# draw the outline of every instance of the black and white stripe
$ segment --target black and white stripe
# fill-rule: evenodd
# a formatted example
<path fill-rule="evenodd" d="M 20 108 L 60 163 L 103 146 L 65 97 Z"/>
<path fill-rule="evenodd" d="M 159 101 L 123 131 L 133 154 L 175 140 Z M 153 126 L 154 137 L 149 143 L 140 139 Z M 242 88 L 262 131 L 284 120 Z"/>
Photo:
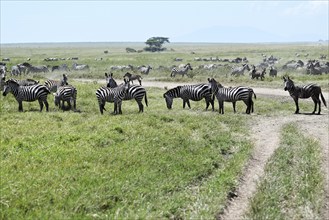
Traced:
<path fill-rule="evenodd" d="M 22 102 L 25 101 L 30 102 L 38 100 L 40 107 L 40 111 L 42 111 L 44 103 L 46 107 L 46 111 L 48 111 L 48 107 L 47 96 L 50 92 L 48 88 L 46 86 L 42 85 L 22 86 L 20 86 L 17 82 L 12 80 L 9 80 L 5 82 L 5 84 L 3 94 L 3 96 L 5 96 L 10 92 L 14 95 L 16 99 L 19 104 L 19 111 L 23 111 L 23 109 Z"/>
<path fill-rule="evenodd" d="M 114 110 L 113 114 L 122 114 L 121 107 L 122 101 L 126 95 L 127 91 L 129 88 L 129 82 L 125 80 L 125 83 L 120 85 L 119 86 L 114 88 L 104 87 L 99 88 L 96 92 L 96 96 L 99 104 L 99 108 L 102 115 L 103 114 L 103 110 L 107 110 L 105 108 L 105 103 L 108 102 L 114 103 Z"/>
<path fill-rule="evenodd" d="M 39 84 L 39 81 L 34 80 L 32 79 L 28 79 L 20 80 L 11 78 L 10 80 L 14 81 L 20 85 L 21 86 L 30 86 Z"/>
<path fill-rule="evenodd" d="M 288 77 L 287 78 L 283 77 L 284 83 L 285 85 L 284 90 L 289 92 L 290 96 L 292 97 L 295 102 L 296 108 L 295 114 L 299 114 L 299 109 L 298 100 L 299 98 L 304 99 L 310 98 L 311 97 L 315 105 L 312 114 L 315 114 L 317 108 L 317 104 L 319 105 L 318 114 L 322 113 L 321 112 L 321 105 L 320 94 L 323 104 L 327 107 L 326 102 L 322 93 L 321 88 L 321 87 L 315 84 L 309 84 L 299 87 L 301 86 L 295 86 L 293 81 Z"/>
<path fill-rule="evenodd" d="M 144 106 L 142 103 L 143 98 L 144 98 L 146 106 L 148 106 L 147 94 L 145 88 L 141 87 L 143 86 L 134 85 L 130 85 L 128 90 L 123 100 L 128 100 L 135 99 L 135 100 L 137 103 L 139 108 L 139 112 L 143 112 L 144 110 Z M 106 77 L 107 87 L 112 88 L 118 87 L 116 82 L 113 78 L 113 74 L 112 73 L 109 75 L 105 74 Z"/>
<path fill-rule="evenodd" d="M 195 101 L 199 101 L 205 98 L 206 102 L 206 111 L 208 108 L 210 103 L 212 106 L 212 110 L 214 110 L 214 100 L 212 97 L 211 91 L 210 87 L 206 84 L 199 84 L 195 85 L 189 85 L 179 86 L 169 90 L 165 93 L 164 94 L 163 96 L 165 99 L 168 110 L 172 108 L 173 99 L 175 98 L 179 98 L 183 99 L 183 107 L 184 109 L 187 102 L 188 107 L 191 108 L 189 100 Z"/>
<path fill-rule="evenodd" d="M 212 78 L 208 79 L 212 92 L 216 97 L 218 101 L 219 105 L 219 113 L 224 114 L 224 101 L 227 102 L 232 102 L 233 106 L 234 113 L 236 113 L 236 102 L 242 100 L 246 105 L 247 106 L 246 113 L 249 114 L 254 111 L 252 98 L 253 94 L 256 99 L 256 95 L 253 90 L 252 88 L 240 86 L 236 87 L 225 88 L 214 79 Z"/>
<path fill-rule="evenodd" d="M 46 85 L 51 92 L 56 92 L 58 87 L 66 85 L 68 85 L 67 79 L 68 79 L 66 75 L 64 74 L 63 73 L 63 77 L 60 81 L 56 80 L 46 80 L 45 83 L 45 87 Z"/>
<path fill-rule="evenodd" d="M 193 70 L 193 69 L 190 64 L 191 63 L 187 63 L 183 68 L 178 68 L 174 67 L 171 71 L 171 77 L 175 77 L 176 74 L 182 75 L 182 77 L 185 75 L 187 75 L 188 70 Z"/>
<path fill-rule="evenodd" d="M 55 98 L 54 101 L 54 102 L 57 107 L 58 105 L 60 109 L 65 110 L 64 102 L 67 102 L 68 104 L 68 109 L 72 109 L 71 108 L 73 102 L 73 110 L 76 110 L 76 106 L 77 90 L 76 88 L 70 85 L 66 85 L 68 86 L 62 86 L 58 88 L 56 93 L 54 93 Z M 62 100 L 62 105 L 61 103 Z"/>

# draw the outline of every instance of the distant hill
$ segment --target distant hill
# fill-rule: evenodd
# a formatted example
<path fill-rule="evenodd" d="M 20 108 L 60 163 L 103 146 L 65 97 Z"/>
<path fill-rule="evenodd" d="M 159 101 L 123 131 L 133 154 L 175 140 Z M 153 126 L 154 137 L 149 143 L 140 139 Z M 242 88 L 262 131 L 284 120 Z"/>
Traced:
<path fill-rule="evenodd" d="M 297 33 L 293 36 L 286 37 L 282 35 L 275 33 L 268 32 L 260 29 L 248 27 L 233 27 L 219 26 L 216 26 L 197 30 L 190 33 L 171 38 L 171 41 L 180 42 L 211 42 L 234 43 L 251 43 L 274 42 L 284 42 L 307 41 L 316 41 L 322 37 L 312 33 L 302 34 L 303 35 Z"/>

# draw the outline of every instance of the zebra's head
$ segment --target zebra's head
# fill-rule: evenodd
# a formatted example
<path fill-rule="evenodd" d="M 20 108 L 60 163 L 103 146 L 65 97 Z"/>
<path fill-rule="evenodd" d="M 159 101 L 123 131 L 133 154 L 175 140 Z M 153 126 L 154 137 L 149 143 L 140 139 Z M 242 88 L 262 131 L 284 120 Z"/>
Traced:
<path fill-rule="evenodd" d="M 112 88 L 113 88 L 117 87 L 117 83 L 116 82 L 113 78 L 113 73 L 107 74 L 106 72 L 105 75 L 106 79 L 107 87 Z"/>
<path fill-rule="evenodd" d="M 294 89 L 295 87 L 294 83 L 289 77 L 285 78 L 287 77 L 283 77 L 284 83 L 284 90 L 286 91 L 290 91 Z"/>
<path fill-rule="evenodd" d="M 185 66 L 186 69 L 193 70 L 193 69 L 190 64 L 191 63 L 187 63 Z"/>
<path fill-rule="evenodd" d="M 213 78 L 208 78 L 209 86 L 211 88 L 211 92 L 213 96 L 214 95 L 218 92 L 218 88 L 223 86 L 219 83 Z"/>
<path fill-rule="evenodd" d="M 174 88 L 169 90 L 168 91 L 164 93 L 163 97 L 165 98 L 166 104 L 168 109 L 171 109 L 172 107 L 174 97 L 175 98 L 180 97 L 180 92 L 181 86 L 178 86 Z"/>
<path fill-rule="evenodd" d="M 3 96 L 6 96 L 8 93 L 13 91 L 14 89 L 19 87 L 19 86 L 18 82 L 15 81 L 11 79 L 10 79 L 6 81 L 4 85 L 3 94 Z"/>

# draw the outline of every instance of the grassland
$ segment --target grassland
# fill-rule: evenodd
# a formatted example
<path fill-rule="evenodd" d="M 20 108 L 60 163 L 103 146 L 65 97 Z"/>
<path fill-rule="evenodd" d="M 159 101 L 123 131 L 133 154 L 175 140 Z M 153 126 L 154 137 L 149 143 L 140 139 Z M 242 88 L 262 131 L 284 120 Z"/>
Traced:
<path fill-rule="evenodd" d="M 172 59 L 179 57 L 195 66 L 201 63 L 194 61 L 194 57 L 218 57 L 225 58 L 248 57 L 251 64 L 261 61 L 261 53 L 271 54 L 282 58 L 282 62 L 294 58 L 295 52 L 306 53 L 315 58 L 325 53 L 326 47 L 318 44 L 251 45 L 239 44 L 170 44 L 166 47 L 174 49 L 161 53 L 126 54 L 125 47 L 142 48 L 143 44 L 134 43 L 126 44 L 98 43 L 100 44 L 59 44 L 1 45 L 1 57 L 11 57 L 8 66 L 23 62 L 29 57 L 33 65 L 55 65 L 66 63 L 70 66 L 72 61 L 44 62 L 45 57 L 79 57 L 78 63 L 89 64 L 90 71 L 68 73 L 69 80 L 78 90 L 77 108 L 80 112 L 62 111 L 54 107 L 53 97 L 49 95 L 50 111 L 39 113 L 39 106 L 37 102 L 23 104 L 24 112 L 19 114 L 17 103 L 12 95 L 0 98 L 1 131 L 0 192 L 0 219 L 90 219 L 175 218 L 215 218 L 226 206 L 229 197 L 236 187 L 253 148 L 249 127 L 259 114 L 270 117 L 293 114 L 294 106 L 291 99 L 259 97 L 255 103 L 255 113 L 250 117 L 242 113 L 245 108 L 243 103 L 237 103 L 238 114 L 233 115 L 231 105 L 226 103 L 225 115 L 220 115 L 216 112 L 204 111 L 205 102 L 193 102 L 191 110 L 182 108 L 181 100 L 175 100 L 172 111 L 167 109 L 162 95 L 166 90 L 158 88 L 147 88 L 149 105 L 142 114 L 138 114 L 137 104 L 133 101 L 123 102 L 123 115 L 114 116 L 110 114 L 114 104 L 107 104 L 105 115 L 100 115 L 95 94 L 96 89 L 103 85 L 96 82 L 81 83 L 73 78 L 104 79 L 104 72 L 110 72 L 110 65 L 150 65 L 154 67 L 177 65 Z M 168 72 L 155 69 L 147 76 L 142 76 L 147 80 L 189 82 L 204 82 L 209 77 L 215 77 L 225 84 L 232 85 L 240 84 L 276 88 L 282 88 L 281 78 L 252 81 L 248 76 L 240 77 L 226 77 L 228 66 L 212 71 L 195 70 L 194 78 L 179 78 L 171 79 Z M 316 76 L 308 76 L 301 72 L 279 72 L 280 75 L 289 74 L 298 82 L 316 82 L 322 86 L 324 90 L 329 91 L 328 75 Z M 42 84 L 46 78 L 59 78 L 62 72 L 33 74 L 28 76 L 39 80 Z M 314 107 L 302 101 L 300 108 L 309 112 Z M 295 128 L 288 128 L 286 133 L 292 133 L 292 140 L 296 139 Z M 120 81 L 124 72 L 115 71 L 116 80 Z M 316 201 L 314 211 L 323 206 L 320 201 Z M 320 173 L 315 177 L 318 183 L 324 180 Z M 307 179 L 305 184 L 315 184 Z M 108 50 L 109 54 L 104 54 L 103 50 Z M 287 178 L 294 179 L 296 174 Z M 320 172 L 312 165 L 316 173 Z M 295 191 L 304 190 L 297 187 Z M 102 61 L 94 60 L 103 57 Z"/>

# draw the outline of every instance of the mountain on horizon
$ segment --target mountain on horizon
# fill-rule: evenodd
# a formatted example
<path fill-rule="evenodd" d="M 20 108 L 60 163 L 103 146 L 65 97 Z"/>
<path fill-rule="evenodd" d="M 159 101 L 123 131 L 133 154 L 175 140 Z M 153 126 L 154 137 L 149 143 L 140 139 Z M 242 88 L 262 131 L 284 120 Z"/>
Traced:
<path fill-rule="evenodd" d="M 231 43 L 250 43 L 283 42 L 308 41 L 317 41 L 322 38 L 316 34 L 311 33 L 303 34 L 302 35 L 297 33 L 293 36 L 286 37 L 279 34 L 268 32 L 257 28 L 249 27 L 233 27 L 217 26 L 205 28 L 194 31 L 193 32 L 175 37 L 172 38 L 171 41 L 180 42 L 208 42 Z"/>

